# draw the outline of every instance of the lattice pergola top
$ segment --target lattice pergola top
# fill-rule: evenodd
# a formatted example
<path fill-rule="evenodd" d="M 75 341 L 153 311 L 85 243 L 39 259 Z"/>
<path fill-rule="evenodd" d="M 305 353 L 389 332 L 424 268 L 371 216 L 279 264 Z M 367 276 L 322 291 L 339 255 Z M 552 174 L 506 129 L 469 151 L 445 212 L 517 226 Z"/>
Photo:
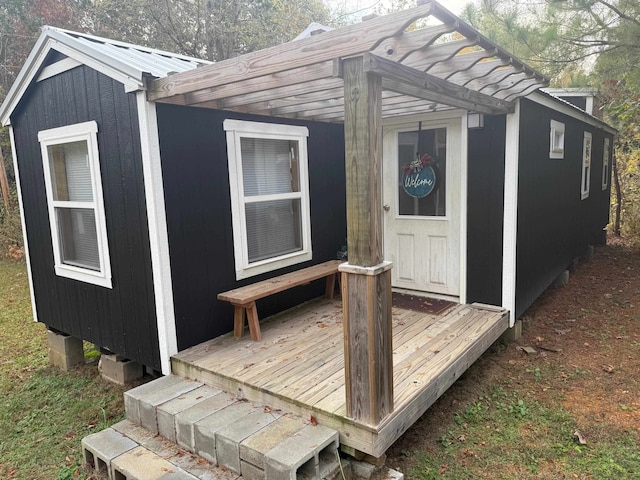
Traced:
<path fill-rule="evenodd" d="M 153 101 L 228 110 L 272 116 L 332 122 L 344 122 L 344 95 L 342 75 L 342 59 L 361 55 L 367 72 L 382 77 L 382 114 L 384 118 L 457 108 L 488 114 L 505 113 L 513 110 L 513 100 L 549 84 L 548 79 L 496 45 L 435 1 L 426 1 L 413 8 L 314 36 L 154 80 L 149 83 L 148 98 Z"/>

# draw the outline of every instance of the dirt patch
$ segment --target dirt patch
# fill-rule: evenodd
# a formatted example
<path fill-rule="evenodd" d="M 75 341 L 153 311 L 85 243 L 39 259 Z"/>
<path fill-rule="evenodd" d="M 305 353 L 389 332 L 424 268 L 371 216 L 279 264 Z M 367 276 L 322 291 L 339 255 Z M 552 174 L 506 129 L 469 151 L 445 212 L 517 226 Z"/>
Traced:
<path fill-rule="evenodd" d="M 627 247 L 618 243 L 596 248 L 593 258 L 579 264 L 571 271 L 568 285 L 546 291 L 523 317 L 523 337 L 508 346 L 495 345 L 400 439 L 388 451 L 388 465 L 409 473 L 417 462 L 415 452 L 435 452 L 462 407 L 474 402 L 494 386 L 523 393 L 550 408 L 562 408 L 569 413 L 588 442 L 593 443 L 604 437 L 640 431 L 640 296 L 640 249 Z M 561 465 L 555 464 L 552 458 L 538 464 L 538 478 L 564 478 Z M 519 432 L 523 443 L 530 441 L 526 432 Z M 527 354 L 522 347 L 532 347 L 536 353 Z M 492 479 L 491 472 L 484 472 Z"/>

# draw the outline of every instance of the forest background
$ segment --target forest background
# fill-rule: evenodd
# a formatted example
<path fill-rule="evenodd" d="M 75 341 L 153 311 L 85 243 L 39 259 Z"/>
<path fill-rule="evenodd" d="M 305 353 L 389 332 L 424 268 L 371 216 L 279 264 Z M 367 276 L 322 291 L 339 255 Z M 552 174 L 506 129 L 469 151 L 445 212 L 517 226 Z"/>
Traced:
<path fill-rule="evenodd" d="M 640 64 L 640 3 L 634 0 L 476 0 L 464 6 L 460 16 L 483 34 L 550 78 L 554 87 L 595 87 L 599 93 L 603 118 L 619 131 L 615 144 L 610 234 L 624 237 L 630 244 L 640 244 Z M 415 2 L 408 0 L 371 0 L 371 4 L 363 8 L 362 2 L 323 0 L 0 0 L 0 103 L 11 87 L 45 24 L 215 61 L 289 41 L 313 22 L 335 27 L 358 21 L 363 14 L 382 14 L 412 6 Z M 24 253 L 13 162 L 7 129 L 2 127 L 0 134 L 0 254 L 20 261 Z"/>

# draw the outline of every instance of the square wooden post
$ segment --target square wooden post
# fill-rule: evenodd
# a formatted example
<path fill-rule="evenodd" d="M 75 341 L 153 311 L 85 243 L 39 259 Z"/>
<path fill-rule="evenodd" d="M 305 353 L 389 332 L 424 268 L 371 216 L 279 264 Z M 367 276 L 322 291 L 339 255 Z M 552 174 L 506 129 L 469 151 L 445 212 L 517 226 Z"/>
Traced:
<path fill-rule="evenodd" d="M 341 265 L 344 325 L 346 405 L 348 416 L 373 425 L 379 424 L 393 409 L 393 382 L 391 308 L 391 263 L 383 261 L 381 196 L 382 136 L 381 116 L 382 84 L 380 76 L 365 73 L 363 57 L 354 57 L 343 61 L 345 112 L 345 150 L 347 193 L 347 236 L 349 263 Z"/>

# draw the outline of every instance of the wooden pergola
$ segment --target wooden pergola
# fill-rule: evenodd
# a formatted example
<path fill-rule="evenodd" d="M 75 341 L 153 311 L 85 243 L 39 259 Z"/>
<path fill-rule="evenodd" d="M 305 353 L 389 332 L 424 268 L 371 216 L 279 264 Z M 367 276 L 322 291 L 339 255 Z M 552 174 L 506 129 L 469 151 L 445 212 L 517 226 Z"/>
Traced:
<path fill-rule="evenodd" d="M 427 1 L 407 10 L 188 71 L 149 81 L 148 100 L 153 101 L 296 119 L 344 123 L 347 191 L 347 220 L 349 264 L 342 266 L 347 412 L 351 418 L 376 426 L 393 410 L 393 376 L 391 338 L 391 264 L 384 262 L 382 246 L 381 172 L 382 158 L 382 121 L 387 118 L 456 109 L 488 114 L 504 114 L 514 111 L 514 100 L 548 84 L 548 79 L 493 43 L 434 1 Z"/>

